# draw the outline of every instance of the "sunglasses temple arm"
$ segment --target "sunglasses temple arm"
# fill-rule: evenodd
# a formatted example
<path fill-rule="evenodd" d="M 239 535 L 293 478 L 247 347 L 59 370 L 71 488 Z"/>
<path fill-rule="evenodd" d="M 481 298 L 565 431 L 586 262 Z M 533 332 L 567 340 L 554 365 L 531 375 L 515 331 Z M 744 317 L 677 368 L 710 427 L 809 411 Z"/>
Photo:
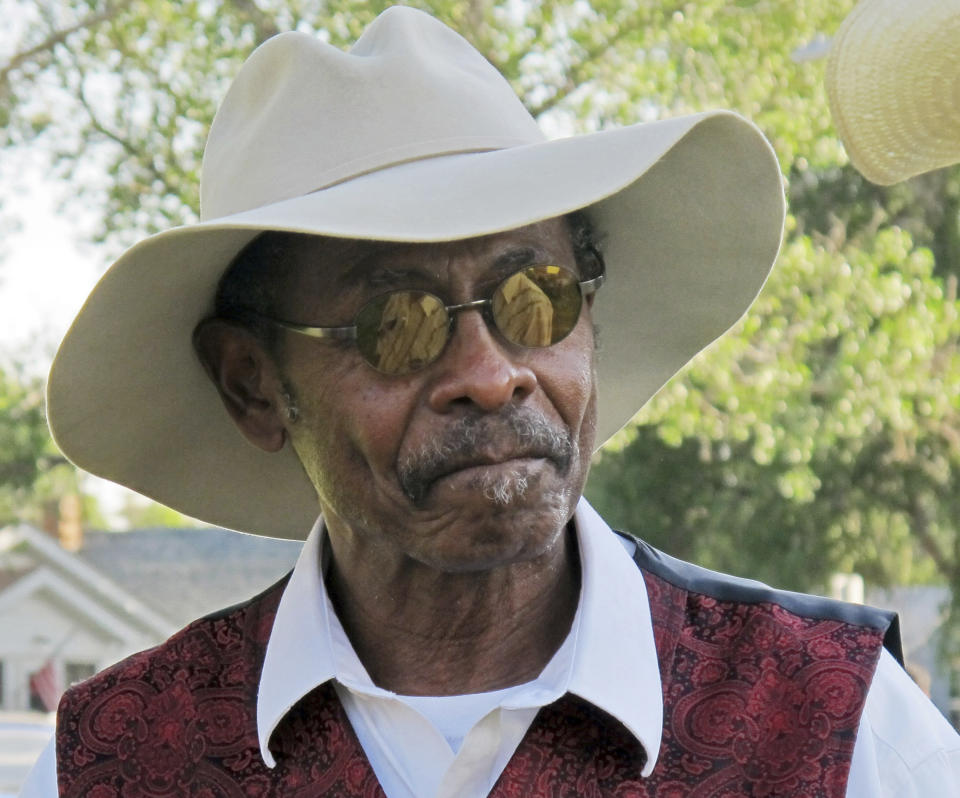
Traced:
<path fill-rule="evenodd" d="M 357 326 L 331 327 L 317 327 L 292 323 L 273 319 L 268 319 L 274 324 L 282 328 L 305 335 L 310 337 L 324 339 L 340 339 L 355 340 L 357 337 Z"/>
<path fill-rule="evenodd" d="M 579 282 L 580 292 L 583 297 L 587 297 L 593 294 L 601 287 L 605 280 L 605 274 L 603 273 L 592 279 Z"/>

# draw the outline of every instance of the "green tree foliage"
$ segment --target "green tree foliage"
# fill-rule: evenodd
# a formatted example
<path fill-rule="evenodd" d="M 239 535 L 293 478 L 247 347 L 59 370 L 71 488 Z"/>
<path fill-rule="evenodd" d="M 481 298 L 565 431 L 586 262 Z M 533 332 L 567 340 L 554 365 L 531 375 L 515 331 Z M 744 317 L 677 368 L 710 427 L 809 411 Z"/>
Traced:
<path fill-rule="evenodd" d="M 833 570 L 857 570 L 875 583 L 937 580 L 960 589 L 960 547 L 957 476 L 960 465 L 960 398 L 956 277 L 960 269 L 960 169 L 942 170 L 887 189 L 871 185 L 848 165 L 832 127 L 823 87 L 823 62 L 795 62 L 790 55 L 806 42 L 834 31 L 852 3 L 712 3 L 685 7 L 689 25 L 712 42 L 675 56 L 650 92 L 674 108 L 718 104 L 737 108 L 755 119 L 775 144 L 786 177 L 791 214 L 780 262 L 758 301 L 734 333 L 713 347 L 667 387 L 599 457 L 589 493 L 614 519 L 679 555 L 797 589 L 821 588 Z M 686 85 L 685 66 L 701 78 Z"/>
<path fill-rule="evenodd" d="M 126 500 L 120 512 L 123 520 L 123 528 L 132 530 L 156 527 L 198 527 L 198 522 L 166 506 L 139 497 L 129 496 Z"/>
<path fill-rule="evenodd" d="M 701 0 L 687 3 L 664 0 L 522 0 L 501 4 L 486 0 L 435 0 L 416 3 L 461 31 L 505 74 L 547 130 L 562 133 L 590 131 L 718 106 L 734 108 L 755 120 L 773 142 L 786 178 L 791 214 L 780 262 L 757 303 L 737 329 L 672 382 L 599 456 L 588 493 L 609 517 L 675 554 L 794 588 L 817 588 L 835 570 L 858 570 L 877 583 L 940 580 L 960 588 L 959 474 L 960 410 L 956 276 L 960 270 L 960 169 L 943 170 L 890 188 L 871 186 L 850 167 L 831 124 L 823 82 L 824 62 L 793 56 L 802 47 L 834 32 L 854 0 Z M 117 250 L 146 233 L 196 219 L 201 146 L 214 109 L 239 65 L 257 44 L 278 31 L 298 28 L 346 47 L 387 3 L 342 0 L 33 0 L 35 14 L 15 53 L 0 70 L 0 150 L 6 160 L 30 144 L 45 147 L 76 198 L 100 210 L 102 236 Z"/>
<path fill-rule="evenodd" d="M 76 474 L 57 451 L 50 438 L 43 409 L 43 387 L 39 379 L 27 377 L 18 365 L 10 365 L 0 371 L 0 526 L 14 521 L 27 520 L 41 523 L 45 507 L 64 493 L 76 491 Z"/>
<path fill-rule="evenodd" d="M 887 227 L 871 239 L 869 248 L 838 248 L 801 236 L 788 239 L 772 277 L 751 312 L 731 335 L 720 341 L 654 398 L 637 422 L 613 440 L 595 470 L 591 495 L 620 522 L 678 554 L 795 588 L 821 586 L 833 570 L 857 570 L 876 583 L 952 578 L 957 566 L 953 520 L 960 509 L 955 483 L 960 375 L 956 281 L 935 279 L 929 250 L 914 248 L 908 233 Z"/>

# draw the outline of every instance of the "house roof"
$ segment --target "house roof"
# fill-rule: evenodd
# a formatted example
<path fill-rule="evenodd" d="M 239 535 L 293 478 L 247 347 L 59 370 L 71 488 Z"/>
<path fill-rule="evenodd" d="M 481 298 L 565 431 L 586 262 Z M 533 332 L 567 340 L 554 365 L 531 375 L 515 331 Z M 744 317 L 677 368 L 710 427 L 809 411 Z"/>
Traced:
<path fill-rule="evenodd" d="M 16 582 L 20 579 L 34 570 L 35 566 L 24 568 L 0 570 L 0 592 Z"/>
<path fill-rule="evenodd" d="M 244 534 L 213 527 L 198 528 L 157 528 L 134 530 L 125 533 L 87 531 L 78 557 L 180 627 L 198 617 L 249 598 L 279 579 L 293 567 L 303 542 L 272 539 Z"/>
<path fill-rule="evenodd" d="M 89 623 L 108 633 L 117 632 L 126 637 L 144 635 L 150 638 L 163 639 L 178 627 L 169 616 L 157 611 L 94 566 L 64 549 L 49 535 L 27 524 L 0 528 L 0 612 L 8 612 L 27 596 L 42 594 L 83 617 Z"/>

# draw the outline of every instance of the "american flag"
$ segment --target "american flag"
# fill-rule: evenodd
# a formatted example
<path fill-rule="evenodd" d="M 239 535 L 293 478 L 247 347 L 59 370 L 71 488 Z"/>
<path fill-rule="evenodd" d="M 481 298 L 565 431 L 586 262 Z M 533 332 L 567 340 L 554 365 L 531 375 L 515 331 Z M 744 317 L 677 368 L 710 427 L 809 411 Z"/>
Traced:
<path fill-rule="evenodd" d="M 57 709 L 63 689 L 59 674 L 52 657 L 45 662 L 41 668 L 31 674 L 29 680 L 30 689 L 37 696 L 48 711 L 53 711 Z"/>

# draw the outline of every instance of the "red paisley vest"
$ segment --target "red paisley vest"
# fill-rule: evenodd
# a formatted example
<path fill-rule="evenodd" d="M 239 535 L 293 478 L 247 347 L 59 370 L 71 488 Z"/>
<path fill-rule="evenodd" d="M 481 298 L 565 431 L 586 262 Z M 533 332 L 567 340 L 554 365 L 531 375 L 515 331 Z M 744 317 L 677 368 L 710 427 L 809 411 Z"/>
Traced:
<path fill-rule="evenodd" d="M 886 632 L 893 648 L 899 647 L 895 617 L 875 610 L 771 590 L 762 585 L 721 576 L 672 559 L 639 542 L 635 559 L 642 569 L 650 600 L 665 706 L 662 744 L 652 776 L 640 776 L 647 755 L 639 744 L 615 719 L 571 694 L 541 710 L 490 794 L 496 798 L 552 796 L 617 796 L 621 798 L 733 798 L 737 796 L 842 798 L 861 712 Z M 60 704 L 57 725 L 57 760 L 60 796 L 92 798 L 299 798 L 383 796 L 383 792 L 330 684 L 321 685 L 302 699 L 281 722 L 269 743 L 278 765 L 270 770 L 261 759 L 256 729 L 256 696 L 263 656 L 285 580 L 250 601 L 196 621 L 158 647 L 133 656 L 68 691 Z"/>

